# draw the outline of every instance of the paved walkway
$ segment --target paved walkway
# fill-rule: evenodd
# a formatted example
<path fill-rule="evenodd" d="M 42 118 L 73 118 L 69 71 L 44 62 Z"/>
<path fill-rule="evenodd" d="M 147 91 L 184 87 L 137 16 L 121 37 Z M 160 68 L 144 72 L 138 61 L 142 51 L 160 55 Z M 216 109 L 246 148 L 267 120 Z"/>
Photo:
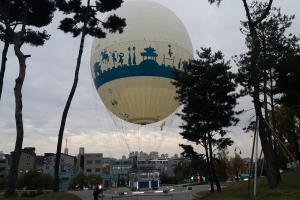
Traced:
<path fill-rule="evenodd" d="M 190 200 L 194 199 L 197 193 L 202 191 L 206 191 L 210 188 L 209 187 L 208 185 L 199 185 L 191 187 L 193 189 L 188 191 L 186 187 L 177 186 L 171 187 L 175 190 L 166 194 L 161 191 L 164 189 L 158 189 L 160 190 L 154 192 L 150 191 L 141 194 L 131 193 L 131 191 L 127 188 L 115 188 L 108 190 L 104 192 L 104 197 L 101 199 L 99 196 L 99 200 L 153 200 Z M 83 200 L 93 200 L 93 191 L 91 190 L 88 190 L 84 191 L 71 191 L 69 192 L 78 196 Z M 127 192 L 127 195 L 123 196 L 119 196 L 120 191 L 121 192 Z"/>

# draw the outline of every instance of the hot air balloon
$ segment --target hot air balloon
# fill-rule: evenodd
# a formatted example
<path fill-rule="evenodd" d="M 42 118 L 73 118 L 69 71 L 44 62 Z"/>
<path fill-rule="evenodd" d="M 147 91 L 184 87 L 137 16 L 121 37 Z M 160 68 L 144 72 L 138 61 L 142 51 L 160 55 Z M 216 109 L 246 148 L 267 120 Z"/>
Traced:
<path fill-rule="evenodd" d="M 179 102 L 175 99 L 176 95 L 176 89 L 172 82 L 174 80 L 176 71 L 182 70 L 183 62 L 192 58 L 192 45 L 188 34 L 183 24 L 173 12 L 161 5 L 152 1 L 140 0 L 125 3 L 116 13 L 119 16 L 126 18 L 127 26 L 122 34 L 107 34 L 106 39 L 94 39 L 92 47 L 91 60 L 91 71 L 95 86 L 99 95 L 107 109 L 119 118 L 134 124 L 145 125 L 157 122 L 167 117 L 175 111 L 179 107 Z"/>

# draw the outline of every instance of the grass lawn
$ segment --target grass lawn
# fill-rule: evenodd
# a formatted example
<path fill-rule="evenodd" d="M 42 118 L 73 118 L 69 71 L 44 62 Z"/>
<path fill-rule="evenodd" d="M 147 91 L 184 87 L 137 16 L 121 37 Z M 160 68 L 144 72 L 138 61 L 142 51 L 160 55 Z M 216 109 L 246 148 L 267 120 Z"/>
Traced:
<path fill-rule="evenodd" d="M 39 196 L 33 197 L 23 197 L 9 198 L 5 198 L 2 196 L 0 196 L 0 200 L 81 200 L 80 198 L 72 194 L 66 193 L 47 193 L 49 194 L 44 194 Z"/>
<path fill-rule="evenodd" d="M 298 171 L 296 172 L 287 172 L 282 174 L 282 182 L 279 188 L 272 190 L 268 189 L 267 182 L 266 178 L 258 178 L 257 196 L 256 200 L 300 200 L 300 172 Z M 199 197 L 198 200 L 206 199 L 209 200 L 240 200 L 253 199 L 253 187 L 251 191 L 252 192 L 248 192 L 248 182 L 236 182 L 223 189 L 222 193 L 215 193 L 205 192 L 199 193 Z"/>

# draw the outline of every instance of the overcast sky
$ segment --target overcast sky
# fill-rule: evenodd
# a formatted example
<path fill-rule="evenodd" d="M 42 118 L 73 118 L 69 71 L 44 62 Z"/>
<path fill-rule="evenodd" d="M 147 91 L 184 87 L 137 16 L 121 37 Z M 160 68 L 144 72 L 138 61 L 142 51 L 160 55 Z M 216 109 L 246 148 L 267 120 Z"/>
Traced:
<path fill-rule="evenodd" d="M 24 45 L 23 51 L 32 56 L 27 61 L 27 72 L 23 90 L 23 106 L 24 140 L 23 147 L 30 146 L 35 146 L 38 154 L 42 154 L 46 152 L 55 152 L 58 132 L 63 109 L 73 81 L 75 63 L 79 44 L 79 38 L 73 38 L 68 34 L 63 33 L 57 29 L 60 15 L 58 15 L 47 29 L 52 36 L 45 46 L 37 48 Z M 178 144 L 187 142 L 180 138 L 178 126 L 181 122 L 177 116 L 171 116 L 167 121 L 165 128 L 161 131 L 158 124 L 140 128 L 123 124 L 110 114 L 106 109 L 98 96 L 92 82 L 89 63 L 92 38 L 88 37 L 85 44 L 79 83 L 68 117 L 65 132 L 69 142 L 69 152 L 73 155 L 77 155 L 79 147 L 85 147 L 86 152 L 102 152 L 106 156 L 120 157 L 122 155 L 128 155 L 129 150 L 159 151 L 170 155 L 181 152 Z M 241 1 L 235 0 L 227 0 L 219 7 L 209 5 L 206 0 L 152 0 L 160 3 L 173 11 L 185 25 L 190 35 L 194 50 L 203 47 L 211 47 L 215 50 L 222 50 L 228 60 L 234 55 L 245 52 L 244 37 L 240 32 L 240 20 L 246 19 Z M 18 72 L 18 62 L 11 47 L 8 54 L 7 70 L 4 81 L 4 88 L 0 105 L 0 151 L 7 153 L 14 149 L 16 133 L 14 114 L 14 82 Z M 246 126 L 254 112 L 248 112 L 240 116 L 241 122 L 235 127 L 230 128 L 230 135 L 235 142 L 231 150 L 237 146 L 241 149 L 243 158 L 248 156 L 251 148 L 251 134 L 244 133 L 242 128 Z M 300 35 L 300 0 L 275 0 L 274 5 L 281 7 L 283 13 L 296 15 L 291 31 L 296 35 Z M 239 108 L 252 109 L 252 105 L 250 99 L 244 97 L 240 102 Z M 1 52 L 4 44 L 0 44 Z M 196 149 L 201 152 L 201 147 Z"/>

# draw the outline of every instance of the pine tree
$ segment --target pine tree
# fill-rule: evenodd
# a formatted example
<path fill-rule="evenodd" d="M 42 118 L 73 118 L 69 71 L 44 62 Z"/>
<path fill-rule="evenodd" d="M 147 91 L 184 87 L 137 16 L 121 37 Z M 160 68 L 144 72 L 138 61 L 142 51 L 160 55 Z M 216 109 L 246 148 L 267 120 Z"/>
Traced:
<path fill-rule="evenodd" d="M 253 89 L 251 95 L 253 99 L 254 106 L 255 112 L 256 117 L 258 117 L 260 126 L 259 127 L 259 134 L 263 151 L 265 157 L 267 168 L 267 175 L 268 183 L 270 188 L 277 188 L 281 181 L 281 178 L 278 165 L 276 161 L 276 153 L 274 150 L 273 145 L 270 139 L 271 138 L 269 132 L 265 117 L 261 107 L 260 94 L 261 96 L 260 81 L 260 67 L 258 62 L 262 48 L 261 43 L 259 38 L 258 27 L 269 15 L 273 4 L 273 0 L 266 1 L 263 8 L 259 10 L 252 9 L 253 7 L 246 0 L 242 0 L 243 5 L 246 15 L 247 20 L 245 23 L 248 27 L 249 32 L 248 35 L 248 41 L 251 47 L 249 51 L 249 57 L 250 63 L 248 67 L 249 73 L 248 81 Z M 220 4 L 221 0 L 209 0 L 210 3 L 216 3 Z"/>
<path fill-rule="evenodd" d="M 7 54 L 9 47 L 10 44 L 8 36 L 6 33 L 6 31 L 3 25 L 0 24 L 0 40 L 4 43 L 4 47 L 3 47 L 1 63 L 0 76 L 0 99 L 1 101 L 3 86 L 4 74 L 5 74 L 7 58 Z"/>
<path fill-rule="evenodd" d="M 264 128 L 264 132 L 267 137 L 267 143 L 270 149 L 273 146 L 272 150 L 276 157 L 277 147 L 277 140 L 272 130 L 277 130 L 276 114 L 275 110 L 276 104 L 284 102 L 287 103 L 299 99 L 299 94 L 297 91 L 297 87 L 299 92 L 299 80 L 294 72 L 297 72 L 296 62 L 295 61 L 298 54 L 299 56 L 299 39 L 288 31 L 295 16 L 282 15 L 279 8 L 272 8 L 269 15 L 261 23 L 257 25 L 256 29 L 261 48 L 257 62 L 257 74 L 256 78 L 259 83 L 260 102 L 261 101 L 260 107 L 263 112 Z M 239 75 L 238 82 L 245 87 L 243 94 L 253 96 L 253 85 L 250 78 L 251 76 L 251 62 L 252 42 L 248 23 L 242 22 L 242 31 L 246 36 L 246 42 L 249 52 L 240 56 L 237 63 L 239 67 Z M 253 10 L 252 14 L 254 17 L 260 14 L 266 5 L 255 1 L 251 6 Z M 268 175 L 270 184 L 271 178 L 275 173 Z M 269 161 L 267 161 L 267 168 L 271 165 Z M 288 94 L 288 99 L 284 94 Z M 290 77 L 287 76 L 289 73 Z"/>
<path fill-rule="evenodd" d="M 19 74 L 16 80 L 14 91 L 15 97 L 15 115 L 17 135 L 16 139 L 15 148 L 12 157 L 5 195 L 8 196 L 14 196 L 15 194 L 16 183 L 18 174 L 18 168 L 24 135 L 22 113 L 22 87 L 24 82 L 26 70 L 26 59 L 31 55 L 25 55 L 21 49 L 24 43 L 28 43 L 36 46 L 43 45 L 46 40 L 50 38 L 45 30 L 38 30 L 41 28 L 49 24 L 52 20 L 55 9 L 54 1 L 48 0 L 0 0 L 0 19 L 1 33 L 5 40 L 11 42 L 14 48 L 15 55 L 17 56 L 19 63 Z"/>
<path fill-rule="evenodd" d="M 3 83 L 6 67 L 7 58 L 7 54 L 9 47 L 9 46 L 13 44 L 13 39 L 9 33 L 9 29 L 5 27 L 9 27 L 14 31 L 18 32 L 18 28 L 20 28 L 20 24 L 16 23 L 18 22 L 17 16 L 21 14 L 12 11 L 18 9 L 16 8 L 12 8 L 16 5 L 12 5 L 14 1 L 11 1 L 9 6 L 8 6 L 6 1 L 2 1 L 2 8 L 4 15 L 2 15 L 3 21 L 6 14 L 10 19 L 7 20 L 6 23 L 0 23 L 0 39 L 4 44 L 4 46 L 2 52 L 1 66 L 0 75 L 0 99 L 1 101 L 3 87 Z M 26 28 L 23 32 L 23 37 L 19 40 L 22 40 L 22 45 L 23 43 L 27 43 L 30 45 L 35 46 L 39 46 L 43 45 L 45 41 L 49 36 L 46 32 L 42 31 L 34 31 L 30 28 Z M 10 6 L 9 10 L 5 10 L 9 8 Z"/>
<path fill-rule="evenodd" d="M 106 21 L 102 21 L 97 18 L 97 14 L 107 12 L 119 8 L 123 2 L 123 0 L 96 0 L 95 5 L 91 5 L 90 0 L 86 0 L 86 5 L 80 0 L 56 0 L 57 6 L 60 11 L 67 15 L 67 17 L 62 20 L 60 24 L 59 29 L 67 33 L 71 33 L 75 37 L 79 36 L 81 33 L 81 37 L 78 55 L 76 65 L 75 74 L 73 84 L 66 103 L 62 116 L 58 137 L 55 165 L 55 180 L 54 191 L 57 192 L 59 191 L 59 169 L 63 136 L 67 117 L 71 104 L 73 97 L 75 93 L 78 82 L 79 73 L 85 38 L 88 35 L 99 38 L 105 38 L 107 33 L 103 30 L 107 30 L 112 33 L 118 32 L 122 34 L 123 29 L 126 25 L 125 19 L 123 19 L 114 14 L 109 16 Z M 71 18 L 70 15 L 74 15 Z"/>
<path fill-rule="evenodd" d="M 173 84 L 176 86 L 179 100 L 183 105 L 183 109 L 180 115 L 184 123 L 181 127 L 184 130 L 180 133 L 183 137 L 183 138 L 201 145 L 204 147 L 207 160 L 207 164 L 216 183 L 218 191 L 222 191 L 220 185 L 215 175 L 213 164 L 213 145 L 216 144 L 222 147 L 232 144 L 232 141 L 228 138 L 224 138 L 227 133 L 224 128 L 236 124 L 238 120 L 234 117 L 235 113 L 234 108 L 236 104 L 237 96 L 235 92 L 236 84 L 234 81 L 235 76 L 230 70 L 229 62 L 225 62 L 223 54 L 220 52 L 212 53 L 211 49 L 202 48 L 201 52 L 196 52 L 199 58 L 196 60 L 192 60 L 184 65 L 182 73 L 178 74 L 176 82 Z M 212 178 L 210 178 L 212 192 L 214 191 Z M 216 140 L 216 136 L 221 136 L 223 139 Z"/>

